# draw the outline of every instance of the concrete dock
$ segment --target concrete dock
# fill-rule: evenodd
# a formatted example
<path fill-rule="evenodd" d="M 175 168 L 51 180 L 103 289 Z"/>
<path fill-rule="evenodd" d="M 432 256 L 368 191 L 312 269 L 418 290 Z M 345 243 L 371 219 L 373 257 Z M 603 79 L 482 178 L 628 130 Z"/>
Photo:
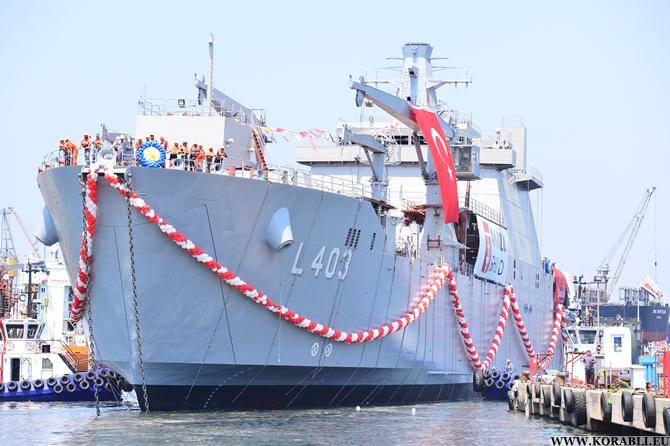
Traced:
<path fill-rule="evenodd" d="M 563 423 L 570 424 L 590 431 L 620 434 L 635 434 L 646 435 L 650 434 L 669 435 L 666 429 L 670 429 L 670 399 L 657 397 L 650 394 L 628 390 L 611 391 L 602 389 L 591 390 L 561 385 L 555 389 L 553 384 L 525 383 L 518 385 L 515 399 L 509 404 L 517 410 L 525 412 L 527 416 L 535 415 L 558 419 Z M 623 404 L 626 409 L 626 414 L 629 421 L 624 420 Z M 664 411 L 665 408 L 666 422 L 664 424 Z M 603 413 L 603 406 L 609 414 Z M 623 392 L 629 392 L 625 397 Z"/>

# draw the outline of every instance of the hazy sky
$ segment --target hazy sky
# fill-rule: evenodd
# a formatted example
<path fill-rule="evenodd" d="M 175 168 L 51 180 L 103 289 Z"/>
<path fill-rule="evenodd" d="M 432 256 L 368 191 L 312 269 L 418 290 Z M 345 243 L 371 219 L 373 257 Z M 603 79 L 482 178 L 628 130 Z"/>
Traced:
<path fill-rule="evenodd" d="M 207 34 L 216 34 L 215 85 L 246 105 L 267 108 L 269 126 L 334 129 L 338 119 L 354 120 L 358 115 L 347 79 L 389 64 L 384 57 L 399 57 L 402 43 L 428 41 L 435 47 L 434 56 L 451 57 L 447 64 L 466 67 L 475 81 L 469 89 L 442 88 L 440 97 L 471 115 L 481 129 L 495 129 L 503 116 L 523 116 L 528 128 L 529 163 L 544 172 L 542 230 L 543 252 L 569 271 L 590 275 L 623 230 L 648 185 L 659 187 L 620 283 L 636 283 L 643 272 L 652 275 L 655 244 L 658 252 L 660 284 L 670 284 L 668 221 L 670 198 L 668 123 L 670 119 L 670 2 L 656 1 L 499 2 L 360 2 L 151 2 L 147 1 L 73 2 L 0 1 L 0 154 L 0 206 L 16 206 L 33 228 L 43 205 L 34 176 L 41 156 L 56 148 L 58 139 L 94 132 L 102 121 L 115 129 L 133 130 L 137 99 L 147 86 L 150 97 L 193 97 L 192 76 L 207 70 Z M 290 161 L 292 148 L 283 144 L 271 153 L 274 160 Z M 26 247 L 17 229 L 14 235 L 24 253 Z"/>

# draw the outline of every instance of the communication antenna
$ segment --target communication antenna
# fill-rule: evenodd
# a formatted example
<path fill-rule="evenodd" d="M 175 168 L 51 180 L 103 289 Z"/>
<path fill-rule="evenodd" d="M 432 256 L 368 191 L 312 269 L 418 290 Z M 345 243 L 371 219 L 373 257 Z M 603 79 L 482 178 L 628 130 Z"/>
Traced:
<path fill-rule="evenodd" d="M 214 69 L 213 54 L 214 36 L 211 32 L 208 37 L 209 59 L 209 76 L 207 88 L 207 101 L 209 108 L 209 113 L 211 116 L 212 108 L 212 102 L 213 80 L 213 71 Z"/>
<path fill-rule="evenodd" d="M 654 282 L 658 285 L 658 275 L 657 277 L 658 270 L 657 247 L 657 194 L 654 197 Z"/>

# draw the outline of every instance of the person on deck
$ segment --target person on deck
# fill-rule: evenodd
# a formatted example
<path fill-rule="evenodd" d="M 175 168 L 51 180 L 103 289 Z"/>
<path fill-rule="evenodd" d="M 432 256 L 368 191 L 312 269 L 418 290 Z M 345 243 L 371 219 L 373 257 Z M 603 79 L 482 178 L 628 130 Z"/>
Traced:
<path fill-rule="evenodd" d="M 75 143 L 66 138 L 65 143 L 66 149 L 69 155 L 69 165 L 75 166 L 77 165 L 78 155 L 78 149 Z"/>
<path fill-rule="evenodd" d="M 80 148 L 83 150 L 86 162 L 90 162 L 90 139 L 89 135 L 85 134 L 80 144 Z"/>
<path fill-rule="evenodd" d="M 592 354 L 591 350 L 588 350 L 587 352 L 581 360 L 584 365 L 585 372 L 586 376 L 586 384 L 596 386 L 595 379 L 595 372 L 596 358 Z"/>
<path fill-rule="evenodd" d="M 64 139 L 61 139 L 58 146 L 59 150 L 59 165 L 67 165 L 67 150 Z"/>
<path fill-rule="evenodd" d="M 169 161 L 168 159 L 169 166 L 172 166 L 173 161 L 178 158 L 180 151 L 180 146 L 176 141 L 173 146 L 171 146 L 168 152 L 169 154 Z"/>
<path fill-rule="evenodd" d="M 102 139 L 101 139 L 99 134 L 96 134 L 96 136 L 92 143 L 93 147 L 97 150 L 96 151 L 100 149 L 102 147 L 103 143 Z"/>
<path fill-rule="evenodd" d="M 224 148 L 222 146 L 218 151 L 216 157 L 216 162 L 223 163 L 225 158 L 227 157 L 227 155 Z"/>

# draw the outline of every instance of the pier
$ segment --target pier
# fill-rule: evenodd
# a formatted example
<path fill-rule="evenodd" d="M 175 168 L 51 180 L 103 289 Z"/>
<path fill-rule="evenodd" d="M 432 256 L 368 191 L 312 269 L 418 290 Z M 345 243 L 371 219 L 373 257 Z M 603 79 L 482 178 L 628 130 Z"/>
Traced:
<path fill-rule="evenodd" d="M 670 418 L 670 398 L 656 397 L 650 393 L 623 391 L 612 391 L 601 389 L 587 389 L 536 383 L 523 382 L 518 385 L 515 399 L 510 402 L 510 409 L 525 412 L 529 418 L 533 415 L 546 417 L 590 431 L 617 434 L 647 435 L 651 434 L 668 435 Z M 611 396 L 611 404 L 606 403 Z M 622 403 L 626 410 L 622 409 Z"/>

